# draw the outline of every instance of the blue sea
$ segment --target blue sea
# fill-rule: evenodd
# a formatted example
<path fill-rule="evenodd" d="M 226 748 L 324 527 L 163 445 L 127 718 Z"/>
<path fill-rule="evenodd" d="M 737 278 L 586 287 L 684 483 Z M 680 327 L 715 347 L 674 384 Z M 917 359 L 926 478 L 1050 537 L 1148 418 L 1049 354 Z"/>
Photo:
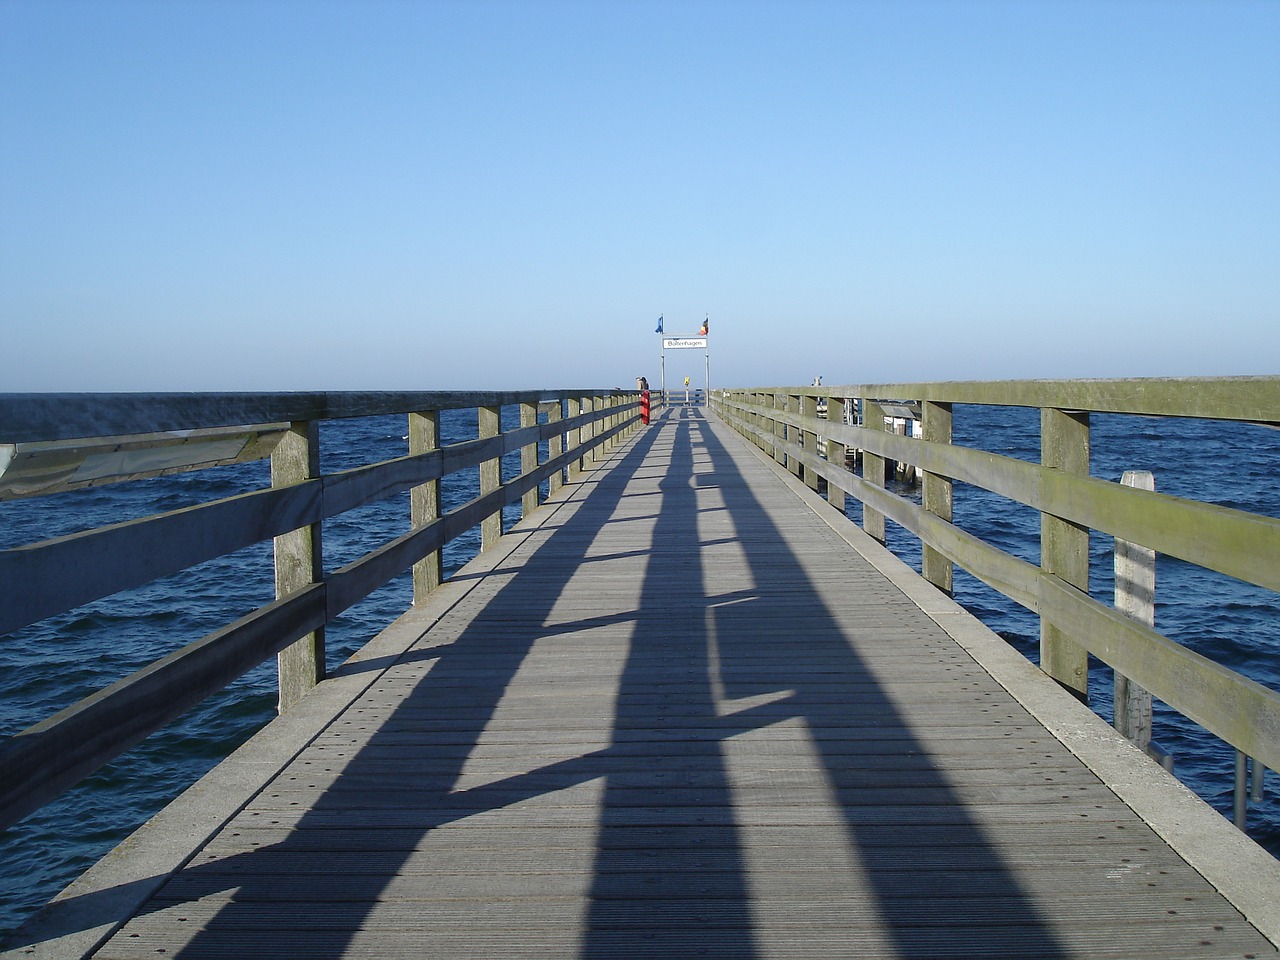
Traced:
<path fill-rule="evenodd" d="M 274 662 L 268 662 L 0 836 L 0 938 L 266 723 L 275 712 Z M 272 600 L 272 551 L 267 542 L 123 595 L 102 600 L 0 639 L 0 736 L 9 736 L 129 673 Z M 1093 475 L 1116 481 L 1126 469 L 1150 469 L 1163 492 L 1280 517 L 1280 433 L 1266 428 L 1194 421 L 1094 416 Z M 1280 623 L 1274 594 L 1163 556 L 1158 562 L 1157 627 L 1170 637 L 1274 689 L 1280 689 Z M 241 493 L 269 485 L 267 463 L 263 462 L 0 504 L 0 549 Z M 1174 755 L 1177 775 L 1218 810 L 1231 813 L 1234 752 L 1186 719 L 1157 703 L 1154 737 Z M 1016 556 L 1038 563 L 1039 514 L 971 487 L 956 485 L 954 516 L 961 526 Z M 406 454 L 404 417 L 325 423 L 322 427 L 322 470 L 330 472 Z M 323 539 L 326 569 L 335 569 L 408 529 L 408 494 L 327 522 Z M 956 407 L 954 441 L 1032 461 L 1039 460 L 1037 411 Z M 336 666 L 409 606 L 412 589 L 406 574 L 370 596 L 327 629 L 329 664 Z M 956 571 L 955 597 L 1021 652 L 1036 657 L 1038 619 L 961 571 Z M 1266 800 L 1250 809 L 1249 834 L 1280 857 L 1280 779 L 1268 772 Z M 1091 593 L 1108 603 L 1112 593 L 1110 537 L 1092 535 Z M 447 478 L 442 487 L 447 510 L 476 495 L 475 470 Z M 444 414 L 443 441 L 450 444 L 476 436 L 474 411 Z M 1095 710 L 1110 719 L 1111 672 L 1100 666 L 1091 672 L 1090 693 Z M 446 548 L 445 571 L 451 574 L 479 550 L 478 530 Z M 920 545 L 890 522 L 888 546 L 919 570 Z M 504 462 L 504 478 L 519 472 L 518 454 Z M 851 500 L 849 515 L 857 520 L 861 507 Z M 897 492 L 918 499 L 918 491 L 904 486 Z"/>

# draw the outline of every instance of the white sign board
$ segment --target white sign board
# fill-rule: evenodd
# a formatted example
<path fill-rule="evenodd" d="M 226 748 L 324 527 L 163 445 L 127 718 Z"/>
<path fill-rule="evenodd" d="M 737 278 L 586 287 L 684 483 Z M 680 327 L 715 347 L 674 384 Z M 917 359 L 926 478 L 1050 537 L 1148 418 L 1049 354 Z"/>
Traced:
<path fill-rule="evenodd" d="M 703 337 L 701 338 L 664 338 L 663 343 L 663 349 L 684 349 L 688 348 L 705 349 L 707 346 L 707 338 Z"/>

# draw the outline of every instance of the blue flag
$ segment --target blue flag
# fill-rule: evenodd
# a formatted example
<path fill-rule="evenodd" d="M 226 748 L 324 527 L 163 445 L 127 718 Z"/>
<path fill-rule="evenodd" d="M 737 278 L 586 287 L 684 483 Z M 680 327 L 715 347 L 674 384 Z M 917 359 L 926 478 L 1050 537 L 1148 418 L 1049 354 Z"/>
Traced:
<path fill-rule="evenodd" d="M 658 333 L 663 333 L 663 316 L 660 315 L 655 332 Z"/>

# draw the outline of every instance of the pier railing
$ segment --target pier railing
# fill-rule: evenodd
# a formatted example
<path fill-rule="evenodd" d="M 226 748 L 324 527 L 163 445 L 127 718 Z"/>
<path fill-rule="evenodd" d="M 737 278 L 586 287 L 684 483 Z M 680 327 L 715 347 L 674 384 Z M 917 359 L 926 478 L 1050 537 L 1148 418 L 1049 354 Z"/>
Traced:
<path fill-rule="evenodd" d="M 1249 378 L 921 383 L 799 387 L 778 386 L 712 391 L 712 405 L 719 416 L 816 490 L 823 479 L 831 503 L 843 512 L 847 493 L 862 502 L 864 530 L 884 543 L 887 517 L 921 540 L 923 577 L 950 593 L 954 563 L 1041 618 L 1041 667 L 1059 682 L 1086 701 L 1089 653 L 1237 749 L 1237 818 L 1239 822 L 1247 758 L 1252 758 L 1254 795 L 1262 783 L 1263 768 L 1280 769 L 1280 694 L 1191 650 L 1088 594 L 1089 531 L 1098 531 L 1274 591 L 1280 591 L 1280 520 L 1090 477 L 1090 413 L 1180 417 L 1280 425 L 1280 377 Z M 1003 551 L 952 523 L 953 483 L 972 484 L 1041 513 L 1041 560 L 1038 566 Z M 953 406 L 970 404 L 1039 409 L 1041 460 L 1038 464 L 952 443 Z M 922 478 L 921 504 L 886 490 L 886 461 L 912 465 Z M 848 453 L 861 460 L 861 476 L 846 468 Z M 921 429 L 901 430 L 912 419 Z"/>
<path fill-rule="evenodd" d="M 273 538 L 276 600 L 19 733 L 0 745 L 0 830 L 41 806 L 150 734 L 275 654 L 279 661 L 281 711 L 286 710 L 324 676 L 324 626 L 378 588 L 412 567 L 415 601 L 442 582 L 442 546 L 479 525 L 483 550 L 502 536 L 502 510 L 518 502 L 526 513 L 538 505 L 543 488 L 551 494 L 639 423 L 639 396 L 618 390 L 555 390 L 510 392 L 0 395 L 0 499 L 38 495 L 271 456 L 271 487 L 228 498 L 0 551 L 0 635 Z M 323 475 L 318 464 L 320 421 L 392 415 L 407 416 L 408 456 Z M 411 530 L 339 569 L 325 572 L 321 549 L 323 524 L 343 512 L 410 491 Z M 459 471 L 479 468 L 477 496 L 452 510 L 442 511 L 440 480 Z M 441 446 L 441 411 L 475 409 L 476 439 Z M 502 457 L 520 452 L 519 475 L 503 480 Z M 502 408 L 517 407 L 520 426 L 502 431 Z"/>

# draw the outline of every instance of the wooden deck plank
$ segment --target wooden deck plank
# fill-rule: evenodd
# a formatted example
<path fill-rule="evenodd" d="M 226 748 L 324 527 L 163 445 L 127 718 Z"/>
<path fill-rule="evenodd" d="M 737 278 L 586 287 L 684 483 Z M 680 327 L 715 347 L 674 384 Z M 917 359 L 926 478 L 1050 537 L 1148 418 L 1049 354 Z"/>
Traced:
<path fill-rule="evenodd" d="M 1274 947 L 960 646 L 827 525 L 746 446 L 687 407 L 630 440 L 606 467 L 565 488 L 558 508 L 443 615 L 270 778 L 95 955 L 106 958 L 173 956 L 638 958 L 671 957 L 1202 958 L 1274 954 Z"/>

